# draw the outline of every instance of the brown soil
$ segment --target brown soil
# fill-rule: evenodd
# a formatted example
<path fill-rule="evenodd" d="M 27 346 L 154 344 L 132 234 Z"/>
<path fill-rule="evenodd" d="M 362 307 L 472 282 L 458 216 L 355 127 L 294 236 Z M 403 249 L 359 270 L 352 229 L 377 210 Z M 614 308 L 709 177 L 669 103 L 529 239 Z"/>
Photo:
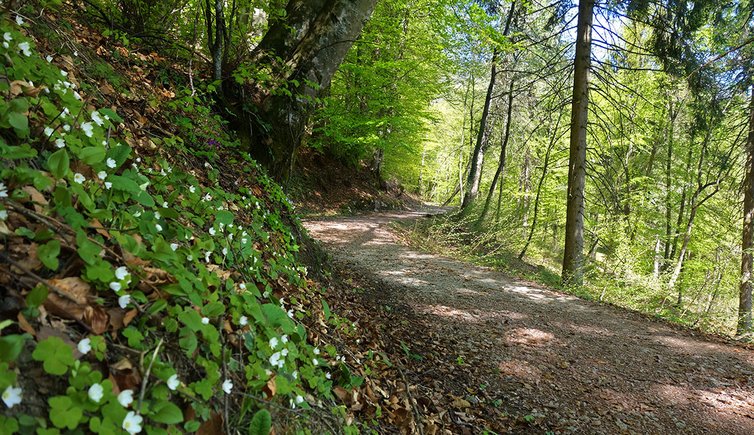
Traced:
<path fill-rule="evenodd" d="M 647 319 L 635 313 L 582 300 L 484 268 L 435 255 L 415 251 L 403 245 L 389 228 L 392 221 L 419 218 L 427 211 L 390 213 L 304 222 L 313 236 L 322 241 L 332 254 L 337 267 L 347 269 L 359 277 L 376 309 L 391 312 L 392 322 L 380 326 L 392 337 L 393 354 L 405 354 L 401 362 L 412 393 L 413 407 L 423 424 L 412 429 L 424 433 L 481 433 L 485 428 L 501 433 L 588 433 L 593 434 L 640 433 L 665 434 L 673 433 L 754 434 L 754 350 Z"/>

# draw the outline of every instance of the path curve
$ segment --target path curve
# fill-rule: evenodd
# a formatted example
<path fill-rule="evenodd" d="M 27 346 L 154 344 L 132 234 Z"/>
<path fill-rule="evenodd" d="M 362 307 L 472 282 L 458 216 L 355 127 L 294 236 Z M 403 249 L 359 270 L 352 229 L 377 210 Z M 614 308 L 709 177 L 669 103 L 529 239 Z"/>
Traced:
<path fill-rule="evenodd" d="M 494 400 L 497 416 L 505 415 L 505 409 L 528 414 L 536 431 L 547 430 L 556 433 L 668 433 L 754 434 L 754 351 L 720 341 L 710 340 L 624 310 L 585 301 L 485 268 L 431 254 L 418 252 L 401 244 L 389 227 L 392 221 L 421 218 L 420 212 L 398 212 L 304 222 L 311 235 L 324 243 L 336 260 L 369 274 L 378 284 L 394 290 L 390 294 L 413 310 L 422 323 L 407 328 L 422 328 L 414 344 L 419 349 L 439 349 L 462 362 L 453 373 L 473 390 L 485 385 L 483 394 L 467 397 L 459 405 L 461 416 L 465 406 L 488 406 Z M 424 387 L 435 390 L 454 380 L 446 377 Z M 514 427 L 501 423 L 496 430 Z M 465 432 L 478 433 L 480 428 L 475 427 Z M 462 422 L 456 414 L 453 421 Z"/>

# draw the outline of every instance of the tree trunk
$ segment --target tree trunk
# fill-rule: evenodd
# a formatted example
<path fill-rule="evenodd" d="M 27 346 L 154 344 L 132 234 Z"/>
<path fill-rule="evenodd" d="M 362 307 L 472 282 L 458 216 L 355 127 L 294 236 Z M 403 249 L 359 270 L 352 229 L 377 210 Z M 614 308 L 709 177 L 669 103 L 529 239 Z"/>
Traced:
<path fill-rule="evenodd" d="M 490 108 L 494 90 L 497 73 L 497 63 L 499 54 L 499 50 L 495 46 L 493 53 L 491 64 L 491 73 L 480 120 L 475 144 L 470 163 L 469 173 L 467 179 L 467 192 L 460 207 L 465 211 L 475 201 L 478 196 L 484 159 L 484 153 L 487 147 L 490 133 L 487 123 L 489 118 Z M 512 21 L 515 11 L 516 2 L 514 0 L 510 7 L 503 32 L 504 37 L 509 34 Z"/>
<path fill-rule="evenodd" d="M 296 151 L 301 142 L 314 101 L 321 91 L 329 87 L 330 81 L 373 10 L 377 0 L 288 0 L 285 18 L 272 22 L 267 32 L 253 53 L 258 63 L 268 63 L 276 67 L 277 89 L 267 89 L 260 86 L 253 90 L 252 102 L 256 107 L 254 114 L 237 108 L 239 126 L 238 130 L 244 142 L 251 144 L 252 155 L 269 169 L 272 175 L 279 180 L 286 181 L 292 168 Z M 274 92 L 284 88 L 291 92 Z M 245 101 L 242 94 L 240 100 Z"/>
<path fill-rule="evenodd" d="M 588 117 L 588 97 L 589 73 L 591 61 L 591 39 L 593 12 L 595 0 L 580 0 L 579 4 L 576 49 L 574 65 L 574 77 L 571 118 L 567 208 L 562 280 L 564 284 L 569 285 L 580 286 L 583 282 L 583 225 L 587 123 Z"/>
<path fill-rule="evenodd" d="M 489 190 L 484 206 L 483 210 L 478 220 L 478 224 L 482 224 L 486 218 L 492 198 L 498 181 L 502 184 L 502 179 L 506 162 L 506 153 L 510 135 L 510 130 L 512 122 L 512 110 L 513 100 L 514 80 L 511 78 L 508 91 L 508 105 L 507 109 L 505 130 L 501 142 L 501 149 L 498 167 L 491 184 Z"/>
<path fill-rule="evenodd" d="M 533 237 L 537 224 L 540 199 L 542 188 L 547 175 L 552 150 L 557 140 L 557 132 L 560 125 L 561 117 L 559 116 L 554 129 L 552 131 L 552 135 L 546 151 L 542 172 L 538 182 L 534 202 L 534 207 L 531 226 L 529 228 L 528 236 L 524 246 L 517 257 L 522 260 L 527 251 Z"/>
<path fill-rule="evenodd" d="M 746 174 L 744 185 L 742 248 L 741 279 L 739 293 L 739 303 L 737 329 L 737 335 L 743 335 L 752 332 L 752 272 L 754 267 L 752 253 L 754 246 L 754 86 L 752 86 L 752 99 L 750 105 L 749 131 L 746 144 L 747 151 Z"/>

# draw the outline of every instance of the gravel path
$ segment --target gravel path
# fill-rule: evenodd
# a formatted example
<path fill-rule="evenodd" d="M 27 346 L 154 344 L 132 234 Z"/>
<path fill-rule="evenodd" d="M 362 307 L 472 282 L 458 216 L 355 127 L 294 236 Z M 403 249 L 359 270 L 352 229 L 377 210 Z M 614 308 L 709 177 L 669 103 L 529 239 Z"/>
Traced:
<path fill-rule="evenodd" d="M 324 243 L 336 261 L 371 278 L 377 288 L 383 288 L 386 303 L 410 308 L 401 328 L 412 351 L 423 356 L 407 374 L 417 387 L 418 400 L 427 421 L 424 432 L 433 432 L 434 420 L 445 433 L 479 433 L 481 424 L 500 432 L 541 433 L 669 433 L 754 434 L 754 351 L 656 322 L 629 311 L 588 302 L 485 268 L 431 254 L 417 252 L 403 245 L 390 230 L 391 221 L 420 218 L 423 212 L 398 212 L 304 222 L 312 235 Z M 525 415 L 526 427 L 514 415 Z M 453 404 L 440 410 L 439 402 Z"/>

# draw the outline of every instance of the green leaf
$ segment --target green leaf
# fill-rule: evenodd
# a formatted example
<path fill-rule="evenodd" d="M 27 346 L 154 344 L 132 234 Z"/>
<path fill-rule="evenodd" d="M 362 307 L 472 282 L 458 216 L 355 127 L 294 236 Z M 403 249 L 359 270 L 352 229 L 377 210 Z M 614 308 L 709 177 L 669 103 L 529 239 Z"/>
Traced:
<path fill-rule="evenodd" d="M 36 348 L 32 354 L 32 358 L 37 361 L 42 361 L 45 372 L 55 375 L 61 375 L 65 374 L 69 367 L 73 366 L 75 361 L 73 357 L 73 349 L 58 337 L 52 336 L 38 343 Z"/>
<path fill-rule="evenodd" d="M 29 133 L 29 129 L 28 120 L 27 116 L 22 113 L 16 112 L 10 112 L 8 116 L 8 120 L 9 124 L 13 127 L 17 135 L 22 138 L 28 137 Z"/>
<path fill-rule="evenodd" d="M 0 337 L 0 362 L 11 362 L 16 360 L 23 349 L 24 343 L 29 336 L 26 334 L 21 335 L 8 335 Z"/>
<path fill-rule="evenodd" d="M 69 171 L 70 159 L 66 150 L 64 149 L 60 149 L 54 153 L 49 156 L 47 163 L 48 168 L 53 175 L 57 178 L 64 178 Z"/>
<path fill-rule="evenodd" d="M 202 307 L 202 312 L 205 316 L 210 317 L 216 317 L 220 315 L 224 312 L 225 306 L 220 302 L 212 302 Z"/>
<path fill-rule="evenodd" d="M 90 241 L 83 229 L 79 229 L 76 233 L 77 251 L 81 259 L 88 264 L 93 265 L 99 260 L 99 253 L 101 252 L 101 248 L 96 244 Z"/>
<path fill-rule="evenodd" d="M 27 306 L 32 307 L 38 307 L 42 305 L 47 298 L 48 294 L 48 289 L 43 285 L 37 285 L 27 294 L 26 299 Z"/>
<path fill-rule="evenodd" d="M 251 421 L 249 428 L 249 435 L 269 435 L 271 428 L 271 416 L 268 410 L 263 409 L 256 412 Z"/>
<path fill-rule="evenodd" d="M 93 165 L 101 162 L 105 160 L 106 151 L 104 147 L 100 146 L 90 146 L 92 147 L 87 147 L 81 150 L 78 155 L 81 160 L 85 163 L 89 165 Z"/>
<path fill-rule="evenodd" d="M 201 316 L 194 309 L 186 308 L 177 318 L 190 329 L 195 332 L 201 330 L 202 328 Z"/>
<path fill-rule="evenodd" d="M 176 424 L 181 423 L 184 419 L 183 414 L 180 408 L 171 402 L 159 402 L 154 407 L 154 414 L 150 415 L 150 419 L 159 423 L 170 424 Z"/>
<path fill-rule="evenodd" d="M 196 349 L 198 344 L 197 338 L 195 333 L 189 327 L 181 328 L 179 339 L 179 344 L 185 352 L 187 356 L 191 357 Z"/>
<path fill-rule="evenodd" d="M 133 195 L 138 195 L 141 191 L 137 182 L 129 178 L 122 176 L 115 175 L 111 175 L 106 179 L 112 183 L 112 188 L 116 190 L 124 191 Z"/>
<path fill-rule="evenodd" d="M 331 314 L 330 308 L 326 301 L 323 298 L 322 303 L 323 308 L 323 312 L 325 319 L 325 321 L 329 321 Z"/>
<path fill-rule="evenodd" d="M 82 409 L 73 403 L 72 399 L 66 396 L 57 396 L 49 399 L 48 401 L 50 405 L 50 420 L 57 428 L 67 428 L 71 430 L 75 429 L 78 425 L 83 415 Z"/>
<path fill-rule="evenodd" d="M 58 256 L 60 252 L 61 246 L 60 241 L 53 239 L 47 243 L 38 247 L 37 251 L 37 255 L 40 261 L 49 269 L 54 271 L 58 269 L 59 265 Z"/>

